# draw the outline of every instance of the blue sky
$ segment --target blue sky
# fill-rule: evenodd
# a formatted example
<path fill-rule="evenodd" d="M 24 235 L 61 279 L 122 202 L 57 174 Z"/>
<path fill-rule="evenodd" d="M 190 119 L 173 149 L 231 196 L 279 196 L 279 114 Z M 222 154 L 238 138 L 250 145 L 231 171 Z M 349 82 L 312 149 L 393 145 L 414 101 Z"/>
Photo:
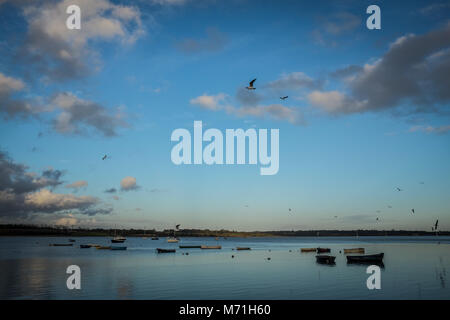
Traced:
<path fill-rule="evenodd" d="M 1 115 L 0 144 L 2 171 L 0 221 L 84 226 L 170 228 L 179 223 L 185 228 L 199 228 L 243 230 L 344 229 L 430 229 L 438 218 L 441 230 L 450 230 L 450 125 L 449 121 L 450 43 L 449 5 L 445 2 L 415 1 L 406 2 L 378 1 L 212 1 L 166 0 L 124 2 L 101 0 L 103 1 L 0 1 L 0 111 Z M 280 130 L 280 170 L 275 176 L 261 176 L 256 165 L 213 166 L 175 165 L 170 160 L 172 130 L 179 128 L 193 130 L 193 120 L 202 120 L 205 127 L 223 130 L 230 128 L 276 128 Z M 67 30 L 65 9 L 69 3 L 79 5 L 82 13 L 81 30 Z M 381 30 L 367 30 L 366 7 L 376 3 L 381 9 Z M 250 93 L 243 89 L 253 77 L 257 89 Z M 290 96 L 282 102 L 279 96 Z"/>

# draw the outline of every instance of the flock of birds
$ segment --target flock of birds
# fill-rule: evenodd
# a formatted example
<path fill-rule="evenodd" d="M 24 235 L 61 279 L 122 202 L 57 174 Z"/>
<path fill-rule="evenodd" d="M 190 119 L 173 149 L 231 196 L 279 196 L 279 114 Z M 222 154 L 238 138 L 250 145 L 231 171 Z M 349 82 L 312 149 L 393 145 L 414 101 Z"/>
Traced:
<path fill-rule="evenodd" d="M 257 79 L 255 78 L 248 83 L 250 84 L 246 87 L 244 87 L 248 90 L 256 90 L 256 87 L 254 87 L 254 84 Z M 438 225 L 438 221 L 437 219 L 435 223 L 432 227 L 432 231 L 437 231 Z M 109 158 L 111 157 L 105 154 L 102 158 L 102 160 L 107 160 L 105 159 Z M 281 99 L 279 100 L 283 100 L 283 101 L 289 97 L 287 96 L 283 96 L 279 98 Z M 395 187 L 398 192 L 405 191 L 399 187 Z M 413 214 L 415 214 L 415 210 L 413 207 L 411 210 L 412 215 Z M 288 212 L 292 212 L 292 208 L 288 208 Z M 376 217 L 376 221 L 380 221 L 379 217 Z M 392 208 L 392 206 L 388 204 L 388 208 Z M 176 227 L 177 231 L 179 227 L 179 225 L 178 224 Z M 379 213 L 382 211 L 378 210 L 377 209 L 377 213 Z M 424 182 L 419 182 L 420 184 L 424 184 Z M 338 218 L 338 216 L 334 216 L 334 218 Z M 245 205 L 245 207 L 248 207 L 248 205 Z"/>
<path fill-rule="evenodd" d="M 255 90 L 256 88 L 254 87 L 254 83 L 257 79 L 256 78 L 250 81 L 248 86 L 244 88 L 246 88 L 248 90 Z M 283 96 L 279 98 L 284 101 L 284 100 L 288 98 L 288 96 Z"/>

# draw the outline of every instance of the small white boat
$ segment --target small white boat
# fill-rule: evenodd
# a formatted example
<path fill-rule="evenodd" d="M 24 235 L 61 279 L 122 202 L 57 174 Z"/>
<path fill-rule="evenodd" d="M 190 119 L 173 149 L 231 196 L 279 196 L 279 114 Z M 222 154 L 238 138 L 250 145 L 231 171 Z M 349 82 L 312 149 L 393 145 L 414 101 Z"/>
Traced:
<path fill-rule="evenodd" d="M 179 241 L 179 239 L 171 237 L 167 239 L 167 242 L 170 243 L 178 243 Z"/>
<path fill-rule="evenodd" d="M 123 243 L 126 239 L 126 238 L 119 236 L 118 237 L 114 237 L 111 241 L 113 243 Z"/>

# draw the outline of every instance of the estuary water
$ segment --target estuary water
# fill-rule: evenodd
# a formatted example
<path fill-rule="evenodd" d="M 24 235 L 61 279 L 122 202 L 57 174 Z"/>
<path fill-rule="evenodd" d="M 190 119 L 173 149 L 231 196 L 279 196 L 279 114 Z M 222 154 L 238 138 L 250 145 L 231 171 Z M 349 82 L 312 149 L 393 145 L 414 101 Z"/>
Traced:
<path fill-rule="evenodd" d="M 128 247 L 126 251 L 99 250 L 94 248 L 80 249 L 79 245 L 91 243 L 103 245 L 111 245 L 109 237 L 77 237 L 73 247 L 52 247 L 49 243 L 68 243 L 69 238 L 59 237 L 0 237 L 0 299 L 450 299 L 450 237 L 438 236 L 431 237 L 315 237 L 241 238 L 181 238 L 179 243 L 167 243 L 166 237 L 155 240 L 129 237 L 123 245 Z M 347 264 L 343 248 L 365 247 L 366 254 L 385 253 L 384 265 L 381 269 L 381 289 L 368 290 L 366 281 L 370 274 L 366 273 L 367 265 Z M 336 264 L 332 266 L 316 264 L 315 253 L 300 253 L 300 247 L 331 247 L 331 255 L 336 256 Z M 69 265 L 78 265 L 81 270 L 81 290 L 69 290 L 65 284 L 69 275 L 65 272 Z M 178 249 L 178 245 L 222 245 L 222 250 Z M 155 248 L 176 248 L 176 253 L 157 254 Z M 236 246 L 251 247 L 251 251 L 235 251 Z"/>

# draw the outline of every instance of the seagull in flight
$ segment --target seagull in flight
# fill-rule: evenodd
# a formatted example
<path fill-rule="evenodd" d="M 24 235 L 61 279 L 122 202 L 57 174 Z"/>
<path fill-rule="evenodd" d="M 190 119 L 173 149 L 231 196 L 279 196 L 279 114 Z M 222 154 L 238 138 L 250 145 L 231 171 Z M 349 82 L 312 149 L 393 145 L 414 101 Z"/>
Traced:
<path fill-rule="evenodd" d="M 177 230 L 179 230 L 179 228 L 180 224 L 177 224 L 176 227 Z"/>
<path fill-rule="evenodd" d="M 438 225 L 438 221 L 437 219 L 434 227 L 434 230 L 437 230 Z"/>
<path fill-rule="evenodd" d="M 399 187 L 396 188 L 399 192 L 402 191 L 404 190 L 399 188 Z"/>
<path fill-rule="evenodd" d="M 379 218 L 377 216 L 376 221 L 379 221 Z"/>
<path fill-rule="evenodd" d="M 415 212 L 414 207 L 412 210 L 411 208 L 411 210 L 414 215 Z"/>
<path fill-rule="evenodd" d="M 288 96 L 284 96 L 279 98 L 282 100 L 284 100 L 288 98 Z"/>
<path fill-rule="evenodd" d="M 105 160 L 107 157 L 107 155 L 104 155 L 102 158 L 102 160 Z"/>
<path fill-rule="evenodd" d="M 249 82 L 249 86 L 246 87 L 246 89 L 250 90 L 254 90 L 256 89 L 253 85 L 256 80 L 256 78 L 254 79 L 253 80 Z"/>

